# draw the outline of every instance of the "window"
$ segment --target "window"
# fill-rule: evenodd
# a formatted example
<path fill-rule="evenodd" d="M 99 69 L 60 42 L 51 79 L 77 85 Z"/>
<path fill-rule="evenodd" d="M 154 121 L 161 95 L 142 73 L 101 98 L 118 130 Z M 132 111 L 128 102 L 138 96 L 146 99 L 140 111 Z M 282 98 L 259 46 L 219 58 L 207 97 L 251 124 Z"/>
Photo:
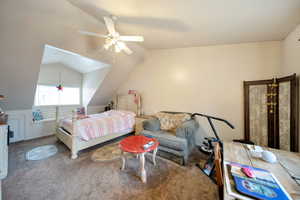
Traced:
<path fill-rule="evenodd" d="M 35 106 L 59 105 L 79 105 L 80 103 L 80 88 L 70 87 L 63 87 L 63 91 L 59 91 L 56 86 L 42 85 L 37 85 L 36 93 L 35 98 Z"/>

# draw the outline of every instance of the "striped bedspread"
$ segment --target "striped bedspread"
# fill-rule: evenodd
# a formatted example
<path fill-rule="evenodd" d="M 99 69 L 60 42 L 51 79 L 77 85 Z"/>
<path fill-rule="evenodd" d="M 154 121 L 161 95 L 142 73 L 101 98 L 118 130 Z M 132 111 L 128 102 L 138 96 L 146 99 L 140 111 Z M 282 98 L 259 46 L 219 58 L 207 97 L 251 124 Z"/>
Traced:
<path fill-rule="evenodd" d="M 130 132 L 133 130 L 135 122 L 135 113 L 128 111 L 113 110 L 98 114 L 90 115 L 89 114 L 89 118 L 82 119 L 77 121 L 77 124 L 75 128 L 76 134 L 82 139 L 87 141 L 93 139 L 110 134 L 115 133 L 122 133 L 126 131 Z M 72 133 L 72 123 L 71 119 L 65 119 L 60 122 L 60 126 L 67 130 L 68 132 Z"/>

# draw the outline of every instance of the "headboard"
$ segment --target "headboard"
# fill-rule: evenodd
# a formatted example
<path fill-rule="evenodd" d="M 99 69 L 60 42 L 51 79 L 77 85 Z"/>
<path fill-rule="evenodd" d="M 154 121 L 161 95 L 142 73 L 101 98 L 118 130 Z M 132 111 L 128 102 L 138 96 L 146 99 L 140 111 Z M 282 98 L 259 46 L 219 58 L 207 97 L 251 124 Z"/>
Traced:
<path fill-rule="evenodd" d="M 135 112 L 137 116 L 141 115 L 141 98 L 139 94 L 127 94 L 125 95 L 117 95 L 116 98 L 116 109 L 119 110 L 125 110 Z"/>

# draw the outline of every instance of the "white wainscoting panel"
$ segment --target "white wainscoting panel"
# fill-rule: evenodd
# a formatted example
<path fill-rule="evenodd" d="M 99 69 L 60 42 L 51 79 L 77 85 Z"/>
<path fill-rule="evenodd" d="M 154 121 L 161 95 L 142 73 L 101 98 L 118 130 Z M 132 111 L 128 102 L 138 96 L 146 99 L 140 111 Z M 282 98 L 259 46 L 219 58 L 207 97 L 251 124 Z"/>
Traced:
<path fill-rule="evenodd" d="M 7 111 L 8 117 L 8 124 L 10 128 L 14 133 L 14 137 L 10 138 L 10 142 L 17 142 L 19 141 L 32 139 L 45 136 L 51 135 L 55 133 L 55 120 L 53 120 L 42 122 L 33 122 L 32 119 L 32 110 L 16 110 L 14 111 Z"/>
<path fill-rule="evenodd" d="M 14 142 L 21 141 L 25 139 L 25 126 L 26 112 L 23 110 L 19 111 L 15 111 L 9 112 L 6 113 L 9 115 L 8 121 L 8 124 L 10 128 L 10 130 L 14 132 L 14 137 L 12 138 L 10 138 L 10 142 Z"/>

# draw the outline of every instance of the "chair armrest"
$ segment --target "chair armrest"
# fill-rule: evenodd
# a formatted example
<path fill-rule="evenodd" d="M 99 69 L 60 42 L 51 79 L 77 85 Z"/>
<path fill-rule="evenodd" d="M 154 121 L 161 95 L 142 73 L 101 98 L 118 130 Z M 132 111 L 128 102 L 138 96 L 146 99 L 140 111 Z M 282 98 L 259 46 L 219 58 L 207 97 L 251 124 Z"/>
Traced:
<path fill-rule="evenodd" d="M 181 126 L 176 129 L 176 136 L 179 137 L 184 138 L 188 138 L 194 135 L 194 134 L 197 130 L 199 127 L 199 123 L 195 120 L 191 120 L 184 122 Z"/>
<path fill-rule="evenodd" d="M 159 131 L 160 129 L 160 121 L 158 119 L 154 118 L 155 119 L 150 119 L 143 121 L 143 128 L 144 130 L 153 131 Z"/>

